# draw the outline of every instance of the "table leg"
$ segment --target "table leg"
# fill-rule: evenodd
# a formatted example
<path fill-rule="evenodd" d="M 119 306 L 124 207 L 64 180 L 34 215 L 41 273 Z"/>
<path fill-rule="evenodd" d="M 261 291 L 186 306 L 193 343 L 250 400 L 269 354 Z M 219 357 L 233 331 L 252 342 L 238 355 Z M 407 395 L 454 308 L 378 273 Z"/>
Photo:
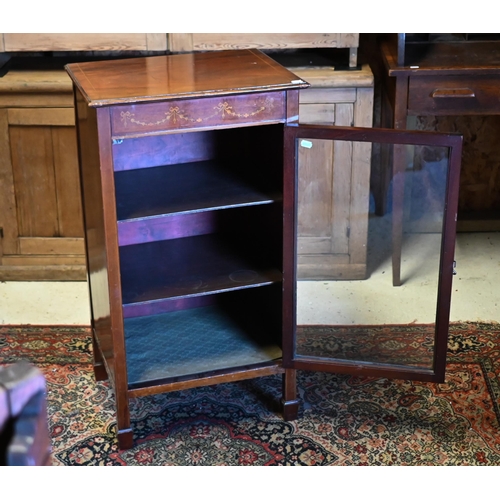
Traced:
<path fill-rule="evenodd" d="M 403 231 L 403 218 L 404 196 L 405 155 L 404 146 L 400 145 L 394 145 L 392 171 L 393 175 L 392 184 L 392 256 L 393 278 L 393 286 L 401 286 L 401 262 Z M 394 129 L 406 129 L 407 125 L 407 109 L 408 87 L 409 82 L 407 77 L 401 77 L 396 79 L 396 87 L 394 107 Z"/>
<path fill-rule="evenodd" d="M 401 286 L 401 260 L 402 250 L 403 228 L 404 192 L 405 184 L 405 155 L 404 146 L 400 145 L 394 145 L 393 151 L 392 182 L 392 266 L 393 286 Z"/>

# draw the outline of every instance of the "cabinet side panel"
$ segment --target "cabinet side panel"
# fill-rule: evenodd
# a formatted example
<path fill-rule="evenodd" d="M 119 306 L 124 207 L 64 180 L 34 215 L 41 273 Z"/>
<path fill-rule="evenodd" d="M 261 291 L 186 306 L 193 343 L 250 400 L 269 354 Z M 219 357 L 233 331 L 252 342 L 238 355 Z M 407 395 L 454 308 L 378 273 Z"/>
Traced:
<path fill-rule="evenodd" d="M 79 142 L 80 171 L 85 233 L 85 242 L 87 258 L 87 267 L 92 323 L 97 340 L 103 355 L 108 363 L 108 368 L 112 367 L 113 345 L 111 334 L 110 305 L 108 286 L 108 274 L 105 243 L 102 191 L 98 145 L 97 119 L 95 110 L 88 107 L 79 91 L 76 92 L 77 131 Z M 113 377 L 112 373 L 108 374 Z"/>
<path fill-rule="evenodd" d="M 103 217 L 107 271 L 109 305 L 112 352 L 102 349 L 105 359 L 110 371 L 114 374 L 114 383 L 117 412 L 117 422 L 119 430 L 127 430 L 130 425 L 130 419 L 128 405 L 128 395 L 127 368 L 125 348 L 120 269 L 120 260 L 119 256 L 114 177 L 111 133 L 110 112 L 109 108 L 103 107 L 96 110 L 97 119 L 99 160 Z"/>

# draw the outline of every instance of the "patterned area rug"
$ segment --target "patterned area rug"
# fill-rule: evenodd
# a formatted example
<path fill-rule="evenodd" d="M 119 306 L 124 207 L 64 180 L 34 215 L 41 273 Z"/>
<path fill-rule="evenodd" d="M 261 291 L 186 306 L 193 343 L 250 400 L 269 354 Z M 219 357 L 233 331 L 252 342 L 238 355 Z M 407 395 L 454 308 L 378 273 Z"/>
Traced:
<path fill-rule="evenodd" d="M 52 438 L 54 465 L 500 465 L 500 325 L 459 323 L 451 326 L 446 383 L 434 384 L 319 373 L 299 372 L 298 379 L 301 408 L 299 420 L 284 423 L 274 406 L 281 396 L 281 378 L 277 376 L 140 398 L 131 402 L 132 424 L 137 445 L 133 449 L 120 452 L 117 448 L 113 394 L 107 383 L 95 382 L 91 365 L 89 329 L 76 327 L 0 327 L 0 362 L 5 365 L 25 358 L 40 367 L 47 379 L 49 421 Z"/>

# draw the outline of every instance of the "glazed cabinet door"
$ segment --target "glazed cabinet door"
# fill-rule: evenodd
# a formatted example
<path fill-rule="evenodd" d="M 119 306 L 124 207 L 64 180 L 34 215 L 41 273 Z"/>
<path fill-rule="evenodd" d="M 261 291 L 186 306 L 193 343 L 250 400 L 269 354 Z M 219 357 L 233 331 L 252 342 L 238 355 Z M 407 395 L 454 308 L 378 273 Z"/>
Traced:
<path fill-rule="evenodd" d="M 284 193 L 284 200 L 294 231 L 284 237 L 297 254 L 297 233 L 303 222 L 300 217 L 300 203 L 304 189 L 322 189 L 302 182 L 300 166 L 305 150 L 311 159 L 311 151 L 319 142 L 330 147 L 334 158 L 356 149 L 357 166 L 351 170 L 357 174 L 345 184 L 345 193 L 332 202 L 330 209 L 344 215 L 349 224 L 348 228 L 332 228 L 350 235 L 358 234 L 358 257 L 367 262 L 367 272 L 361 279 L 297 280 L 297 258 L 285 270 L 285 286 L 287 274 L 293 284 L 287 293 L 294 306 L 294 317 L 289 319 L 291 335 L 283 340 L 283 362 L 285 367 L 360 375 L 442 382 L 445 373 L 454 254 L 457 206 L 462 137 L 458 135 L 347 127 L 303 125 L 285 127 L 285 171 L 298 181 Z M 391 180 L 387 214 L 376 216 L 369 173 L 375 168 L 389 169 Z M 331 178 L 322 181 L 333 183 L 334 190 L 341 193 L 343 188 L 335 183 L 345 182 L 333 172 Z M 322 209 L 322 198 L 318 197 L 318 215 Z M 399 286 L 392 280 L 393 274 L 400 277 Z M 308 169 L 322 169 L 319 162 Z"/>

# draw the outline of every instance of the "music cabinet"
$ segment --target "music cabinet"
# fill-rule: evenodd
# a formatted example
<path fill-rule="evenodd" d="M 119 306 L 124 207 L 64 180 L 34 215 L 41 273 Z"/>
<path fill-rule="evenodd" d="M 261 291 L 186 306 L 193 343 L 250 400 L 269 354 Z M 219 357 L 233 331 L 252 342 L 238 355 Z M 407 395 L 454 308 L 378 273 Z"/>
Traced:
<path fill-rule="evenodd" d="M 260 51 L 248 49 L 69 64 L 65 67 L 74 83 L 76 117 L 94 353 L 94 369 L 97 380 L 108 379 L 115 392 L 119 446 L 123 449 L 134 445 L 128 399 L 158 393 L 277 374 L 283 375 L 282 414 L 287 421 L 298 417 L 296 369 L 310 369 L 441 381 L 444 371 L 453 252 L 446 237 L 436 347 L 438 363 L 427 369 L 384 366 L 356 361 L 309 358 L 296 354 L 297 152 L 303 136 L 309 139 L 368 142 L 374 140 L 407 142 L 430 139 L 423 133 L 306 125 L 299 125 L 299 92 L 309 84 Z M 449 199 L 448 232 L 454 231 L 453 199 Z M 441 144 L 454 144 L 441 138 Z"/>

